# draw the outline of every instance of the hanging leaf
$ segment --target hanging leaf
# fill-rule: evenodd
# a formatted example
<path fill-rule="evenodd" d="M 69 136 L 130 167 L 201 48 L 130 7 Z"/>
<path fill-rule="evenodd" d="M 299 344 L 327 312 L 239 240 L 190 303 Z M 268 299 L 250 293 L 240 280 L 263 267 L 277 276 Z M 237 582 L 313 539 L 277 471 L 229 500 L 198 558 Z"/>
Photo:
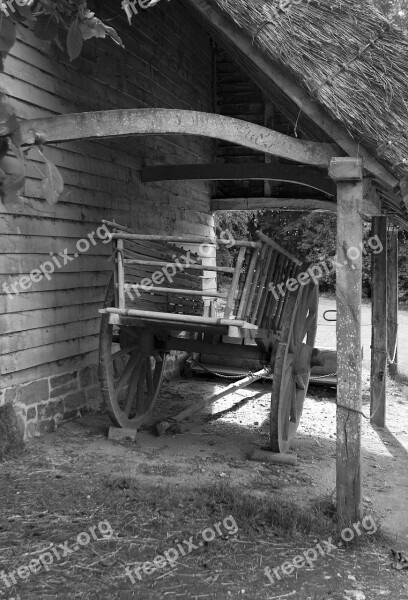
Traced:
<path fill-rule="evenodd" d="M 67 47 L 69 55 L 71 61 L 75 59 L 80 55 L 83 45 L 83 38 L 79 23 L 79 19 L 77 17 L 72 23 L 69 29 L 67 37 Z"/>
<path fill-rule="evenodd" d="M 96 17 L 91 17 L 93 18 L 88 18 L 80 22 L 80 28 L 82 35 L 83 39 L 86 40 L 90 39 L 94 37 L 99 38 L 106 38 L 106 33 L 104 24 Z"/>
<path fill-rule="evenodd" d="M 7 175 L 6 179 L 2 183 L 1 191 L 2 201 L 5 206 L 9 208 L 18 206 L 22 204 L 22 199 L 19 194 L 23 190 L 25 182 L 25 175 Z"/>
<path fill-rule="evenodd" d="M 42 184 L 42 189 L 44 193 L 44 196 L 48 203 L 52 205 L 57 202 L 64 189 L 64 184 L 63 179 L 57 167 L 50 161 L 44 157 L 46 161 L 45 166 L 46 168 L 45 177 Z"/>
<path fill-rule="evenodd" d="M 3 14 L 0 19 L 0 50 L 2 54 L 7 54 L 16 41 L 16 26 L 14 22 L 9 17 L 5 18 Z"/>
<path fill-rule="evenodd" d="M 104 25 L 107 35 L 116 43 L 123 48 L 125 47 L 120 37 L 117 33 L 115 29 L 109 26 Z"/>
<path fill-rule="evenodd" d="M 30 7 L 30 5 L 34 4 L 33 0 L 25 5 L 19 6 L 18 4 L 16 7 L 18 12 L 24 19 L 33 20 L 34 20 L 34 17 Z"/>
<path fill-rule="evenodd" d="M 0 102 L 0 136 L 4 136 L 11 135 L 15 131 L 19 129 L 19 123 L 15 114 L 13 107 L 7 102 Z"/>
<path fill-rule="evenodd" d="M 46 41 L 50 41 L 54 39 L 58 34 L 59 28 L 58 23 L 55 17 L 49 14 L 44 14 L 37 16 L 36 21 L 34 28 L 34 34 L 40 39 Z"/>

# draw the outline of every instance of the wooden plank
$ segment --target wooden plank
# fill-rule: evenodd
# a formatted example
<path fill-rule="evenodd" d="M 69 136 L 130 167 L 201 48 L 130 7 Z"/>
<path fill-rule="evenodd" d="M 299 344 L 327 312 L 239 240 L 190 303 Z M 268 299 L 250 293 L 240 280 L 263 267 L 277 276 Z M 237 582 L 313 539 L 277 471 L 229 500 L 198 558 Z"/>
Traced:
<path fill-rule="evenodd" d="M 194 236 L 190 235 L 180 236 L 154 235 L 119 233 L 113 233 L 111 238 L 116 239 L 132 240 L 141 241 L 158 241 L 183 244 L 183 243 L 190 244 L 206 244 L 215 245 L 216 243 L 220 245 L 227 245 L 231 243 L 231 240 L 216 238 L 218 239 L 201 236 Z M 253 248 L 260 247 L 261 243 L 242 240 L 234 240 L 234 246 L 237 247 Z"/>
<path fill-rule="evenodd" d="M 371 379 L 370 384 L 371 404 L 370 408 L 371 422 L 380 427 L 385 427 L 386 399 L 387 345 L 387 317 L 388 313 L 387 306 L 387 216 L 375 216 L 372 222 L 372 237 L 378 236 L 383 248 L 382 252 L 372 254 L 372 328 L 371 351 Z"/>
<path fill-rule="evenodd" d="M 23 368 L 18 371 L 7 375 L 3 375 L 0 379 L 0 389 L 23 384 L 38 380 L 43 378 L 57 375 L 73 371 L 80 368 L 90 365 L 94 365 L 98 364 L 99 350 L 95 350 L 90 352 L 78 355 L 71 356 L 67 358 L 51 362 L 34 367 L 25 369 Z"/>
<path fill-rule="evenodd" d="M 9 313 L 17 313 L 21 311 L 25 313 L 35 310 L 67 306 L 71 306 L 77 304 L 93 304 L 98 300 L 103 300 L 106 293 L 106 282 L 104 286 L 96 287 L 88 287 L 68 289 L 33 292 L 24 292 L 17 295 L 10 296 L 6 294 L 0 295 L 0 312 Z M 15 315 L 16 320 L 18 315 Z"/>
<path fill-rule="evenodd" d="M 389 233 L 389 238 L 387 268 L 387 289 L 388 293 L 387 304 L 387 335 L 388 357 L 388 371 L 391 377 L 395 377 L 398 372 L 398 289 L 399 285 L 398 278 L 398 230 L 392 227 Z"/>
<path fill-rule="evenodd" d="M 351 137 L 349 133 L 336 122 L 314 99 L 309 96 L 308 92 L 278 66 L 261 54 L 251 38 L 242 29 L 238 28 L 232 20 L 211 4 L 209 0 L 188 0 L 189 5 L 203 18 L 227 41 L 236 49 L 238 62 L 241 55 L 245 56 L 251 63 L 255 67 L 251 73 L 254 80 L 260 84 L 261 89 L 265 88 L 264 77 L 279 89 L 297 105 L 299 109 L 344 150 L 349 156 L 361 156 L 364 160 L 364 167 L 389 188 L 396 188 L 399 183 L 398 179 L 387 169 L 382 165 L 358 142 Z"/>
<path fill-rule="evenodd" d="M 93 304 L 80 304 L 55 308 L 36 310 L 24 312 L 8 314 L 0 314 L 0 335 L 33 329 L 46 327 L 50 327 L 54 325 L 65 324 L 93 318 L 98 314 L 98 310 L 101 306 L 103 302 L 96 302 Z M 23 364 L 20 368 L 24 368 Z"/>
<path fill-rule="evenodd" d="M 138 290 L 148 291 L 152 293 L 170 293 L 176 295 L 195 296 L 204 297 L 223 298 L 227 298 L 228 294 L 225 292 L 211 292 L 208 290 L 203 290 L 205 291 L 198 290 L 179 288 L 162 287 L 138 285 L 128 284 L 124 284 L 124 290 L 134 291 L 136 294 Z M 119 308 L 123 308 L 123 306 L 119 306 Z"/>
<path fill-rule="evenodd" d="M 350 159 L 338 158 L 332 161 L 329 172 L 337 184 L 337 204 L 338 208 L 337 241 L 336 291 L 337 303 L 337 368 L 338 380 L 337 403 L 336 481 L 337 491 L 337 511 L 341 522 L 352 523 L 361 518 L 361 415 L 362 405 L 361 324 L 362 268 L 361 251 L 355 261 L 351 261 L 347 254 L 351 248 L 361 248 L 362 240 L 362 227 L 361 208 L 363 199 L 362 160 L 355 158 L 351 166 L 352 171 L 360 170 L 360 181 L 346 180 L 346 174 Z M 341 172 L 342 179 L 337 179 L 337 171 Z"/>
<path fill-rule="evenodd" d="M 125 259 L 124 262 L 125 265 L 130 264 L 142 265 L 156 267 L 170 267 L 179 268 L 179 266 L 175 263 L 140 260 L 136 259 Z M 229 273 L 233 273 L 235 268 L 229 267 L 222 267 L 206 265 L 194 265 L 190 264 L 184 269 L 188 270 L 207 271 Z"/>
<path fill-rule="evenodd" d="M 255 305 L 255 297 L 259 294 L 261 290 L 261 286 L 259 284 L 261 276 L 264 272 L 264 267 L 267 255 L 269 250 L 272 250 L 265 244 L 263 244 L 261 250 L 255 273 L 250 292 L 246 309 L 242 317 L 252 323 L 252 316 L 254 311 Z"/>
<path fill-rule="evenodd" d="M 276 198 L 272 197 L 256 198 L 222 198 L 211 200 L 211 212 L 224 211 L 224 210 L 233 211 L 265 209 L 272 210 L 282 210 L 301 211 L 322 210 L 332 212 L 337 212 L 337 206 L 335 202 L 314 198 Z"/>
<path fill-rule="evenodd" d="M 2 376 L 20 371 L 23 364 L 25 368 L 30 368 L 54 361 L 68 358 L 77 354 L 82 354 L 96 350 L 99 346 L 99 335 L 95 335 L 82 338 L 55 343 L 42 346 L 40 350 L 37 348 L 23 350 L 2 356 Z"/>
<path fill-rule="evenodd" d="M 230 286 L 224 311 L 224 318 L 228 318 L 231 316 L 235 302 L 238 286 L 246 254 L 246 249 L 243 247 L 241 247 L 237 256 L 235 265 L 235 269 Z"/>
<path fill-rule="evenodd" d="M 39 348 L 46 345 L 78 338 L 92 336 L 99 333 L 100 320 L 99 315 L 95 312 L 95 318 L 92 319 L 37 329 L 13 333 L 3 336 L 0 341 L 1 351 L 4 355 L 21 351 L 21 349 Z"/>
<path fill-rule="evenodd" d="M 91 139 L 152 134 L 179 134 L 203 136 L 216 139 L 221 139 L 305 164 L 323 167 L 328 165 L 335 152 L 332 145 L 302 141 L 251 123 L 219 115 L 194 111 L 170 109 L 118 109 L 118 110 L 78 113 L 31 120 L 21 123 L 21 130 L 23 145 L 32 145 L 38 143 L 52 143 L 72 140 Z"/>
<path fill-rule="evenodd" d="M 236 316 L 239 319 L 243 318 L 247 311 L 247 307 L 250 294 L 257 268 L 257 265 L 260 258 L 260 253 L 261 249 L 253 249 L 251 259 L 248 267 L 246 270 L 246 274 L 243 288 L 239 305 L 238 310 Z"/>
<path fill-rule="evenodd" d="M 291 183 L 312 188 L 332 196 L 336 193 L 335 185 L 328 177 L 316 171 L 296 165 L 286 165 L 247 163 L 215 163 L 211 164 L 188 164 L 144 167 L 141 171 L 141 181 L 145 183 L 158 181 L 181 180 L 209 180 L 213 181 L 222 180 L 267 180 Z"/>
<path fill-rule="evenodd" d="M 4 312 L 18 312 L 27 310 L 28 304 L 35 309 L 55 306 L 55 296 L 61 293 L 73 295 L 72 299 L 67 302 L 71 304 L 75 303 L 76 293 L 81 297 L 82 290 L 93 289 L 94 299 L 96 294 L 104 294 L 111 275 L 111 271 L 100 271 L 102 272 L 62 273 L 56 273 L 49 281 L 45 278 L 34 284 L 29 290 L 19 294 L 8 296 L 5 291 L 6 286 L 10 287 L 11 283 L 15 282 L 15 276 L 11 275 L 2 276 L 2 282 L 0 288 L 0 303 L 1 307 L 0 314 L 4 308 Z M 62 305 L 58 298 L 57 304 Z M 7 284 L 3 289 L 3 283 Z"/>

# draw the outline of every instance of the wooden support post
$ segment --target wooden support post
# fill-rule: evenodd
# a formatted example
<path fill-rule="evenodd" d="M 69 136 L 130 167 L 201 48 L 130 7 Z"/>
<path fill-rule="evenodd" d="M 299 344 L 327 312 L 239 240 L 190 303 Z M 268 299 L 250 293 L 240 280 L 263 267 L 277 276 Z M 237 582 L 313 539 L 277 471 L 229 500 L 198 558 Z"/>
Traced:
<path fill-rule="evenodd" d="M 387 322 L 388 370 L 390 377 L 395 377 L 398 372 L 398 230 L 392 227 L 389 231 L 389 240 L 387 263 L 387 289 L 388 293 L 387 310 Z"/>
<path fill-rule="evenodd" d="M 337 403 L 337 432 L 336 465 L 337 511 L 341 522 L 353 523 L 361 517 L 361 419 L 362 401 L 361 378 L 361 306 L 362 284 L 362 258 L 361 254 L 362 234 L 362 218 L 360 213 L 363 200 L 362 159 L 348 158 L 336 158 L 331 161 L 329 173 L 337 184 L 337 201 L 338 211 L 337 234 L 336 287 L 337 303 L 337 372 L 338 380 Z"/>
<path fill-rule="evenodd" d="M 385 427 L 386 395 L 387 344 L 387 216 L 374 216 L 372 223 L 372 237 L 379 240 L 378 249 L 372 253 L 372 327 L 371 350 L 371 422 L 380 427 Z"/>

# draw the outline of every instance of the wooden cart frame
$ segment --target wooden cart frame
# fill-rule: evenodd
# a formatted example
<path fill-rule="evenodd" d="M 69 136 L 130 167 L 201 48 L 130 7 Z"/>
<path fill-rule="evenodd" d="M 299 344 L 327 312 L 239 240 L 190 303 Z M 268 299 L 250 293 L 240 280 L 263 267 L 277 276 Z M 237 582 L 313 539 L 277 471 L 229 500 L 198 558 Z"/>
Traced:
<path fill-rule="evenodd" d="M 313 362 L 318 363 L 314 349 L 317 321 L 318 289 L 309 276 L 303 285 L 293 286 L 293 280 L 308 267 L 272 240 L 259 232 L 255 241 L 239 240 L 234 243 L 237 254 L 234 268 L 204 265 L 199 253 L 184 267 L 180 257 L 186 247 L 198 249 L 202 244 L 213 246 L 225 244 L 227 240 L 193 236 L 138 235 L 124 227 L 104 221 L 111 227 L 115 260 L 114 274 L 108 288 L 102 315 L 100 339 L 100 375 L 102 394 L 114 423 L 123 427 L 139 428 L 150 418 L 159 394 L 167 355 L 172 350 L 238 357 L 259 364 L 259 369 L 215 395 L 200 401 L 158 426 L 160 431 L 166 429 L 171 421 L 184 419 L 207 404 L 233 391 L 247 386 L 254 381 L 272 376 L 270 420 L 271 450 L 286 452 L 298 428 Z M 232 277 L 228 292 L 202 290 L 198 272 L 226 272 Z M 225 303 L 221 314 L 217 314 L 214 303 L 217 298 Z M 163 271 L 173 274 L 163 284 Z M 181 337 L 181 332 L 188 332 L 189 337 Z"/>

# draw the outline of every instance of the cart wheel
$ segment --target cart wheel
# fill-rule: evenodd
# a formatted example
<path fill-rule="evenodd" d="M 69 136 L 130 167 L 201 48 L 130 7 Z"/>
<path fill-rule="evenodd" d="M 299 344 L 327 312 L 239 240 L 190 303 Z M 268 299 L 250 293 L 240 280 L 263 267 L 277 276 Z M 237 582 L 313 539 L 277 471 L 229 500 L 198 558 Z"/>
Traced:
<path fill-rule="evenodd" d="M 301 286 L 297 293 L 290 294 L 284 310 L 280 339 L 275 356 L 270 415 L 270 436 L 271 450 L 275 452 L 287 452 L 298 428 L 308 387 L 311 369 L 310 364 L 316 336 L 318 301 L 318 286 L 311 282 L 307 285 Z"/>
<path fill-rule="evenodd" d="M 102 396 L 109 415 L 116 426 L 135 429 L 139 428 L 151 414 L 158 396 L 162 380 L 166 358 L 166 354 L 155 349 L 153 334 L 144 328 L 128 327 L 121 328 L 109 324 L 109 316 L 105 314 L 101 318 L 99 360 L 99 374 Z M 114 305 L 114 286 L 112 278 L 109 284 L 104 306 L 109 307 Z"/>

